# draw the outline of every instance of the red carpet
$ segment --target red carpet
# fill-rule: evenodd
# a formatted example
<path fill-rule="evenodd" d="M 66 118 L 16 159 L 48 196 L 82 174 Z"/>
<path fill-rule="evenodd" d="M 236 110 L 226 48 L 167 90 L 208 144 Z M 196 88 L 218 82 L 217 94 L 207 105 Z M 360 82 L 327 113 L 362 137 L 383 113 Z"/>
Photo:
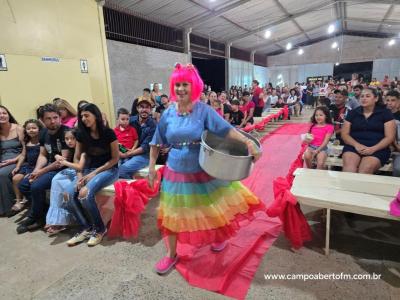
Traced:
<path fill-rule="evenodd" d="M 296 159 L 301 146 L 301 140 L 300 135 L 304 133 L 308 132 L 310 124 L 305 123 L 299 124 L 286 124 L 264 137 L 262 144 L 263 154 L 260 160 L 255 165 L 251 176 L 242 181 L 247 187 L 268 205 L 273 199 L 273 193 L 272 184 L 274 179 L 281 176 L 285 177 L 292 161 Z"/>
<path fill-rule="evenodd" d="M 178 244 L 178 252 L 180 256 L 180 260 L 176 268 L 191 285 L 223 294 L 236 299 L 244 299 L 263 256 L 279 235 L 281 230 L 281 221 L 277 218 L 270 218 L 265 214 L 260 213 L 251 223 L 245 224 L 234 238 L 230 239 L 229 244 L 225 250 L 219 253 L 210 252 L 210 247 L 205 247 L 200 249 L 196 249 Z M 308 132 L 309 124 L 286 124 L 267 136 L 262 143 L 264 155 L 256 164 L 251 176 L 242 182 L 268 205 L 273 200 L 272 183 L 273 179 L 279 176 L 285 176 L 291 163 L 296 157 L 301 146 L 300 134 Z"/>

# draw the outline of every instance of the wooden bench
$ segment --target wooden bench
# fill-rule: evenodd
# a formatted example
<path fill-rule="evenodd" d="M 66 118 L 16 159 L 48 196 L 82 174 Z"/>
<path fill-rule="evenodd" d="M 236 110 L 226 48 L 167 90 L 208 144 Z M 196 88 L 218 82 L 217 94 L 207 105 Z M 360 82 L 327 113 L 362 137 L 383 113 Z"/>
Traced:
<path fill-rule="evenodd" d="M 369 175 L 365 174 L 330 171 L 298 168 L 294 173 L 295 177 L 291 190 L 292 194 L 296 197 L 298 202 L 302 204 L 314 207 L 322 208 L 327 210 L 326 221 L 325 254 L 329 255 L 330 216 L 331 210 L 335 210 L 369 216 L 400 221 L 400 218 L 389 215 L 389 203 L 394 198 L 398 191 L 400 186 L 400 178 L 388 176 Z"/>

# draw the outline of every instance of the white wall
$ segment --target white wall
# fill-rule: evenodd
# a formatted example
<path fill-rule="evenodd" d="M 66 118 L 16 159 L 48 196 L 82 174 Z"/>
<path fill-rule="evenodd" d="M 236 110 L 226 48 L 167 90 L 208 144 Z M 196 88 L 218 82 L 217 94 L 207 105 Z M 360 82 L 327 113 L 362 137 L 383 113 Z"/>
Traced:
<path fill-rule="evenodd" d="M 176 62 L 184 63 L 188 63 L 189 59 L 187 54 L 136 45 L 111 40 L 107 40 L 112 89 L 114 105 L 115 111 L 122 106 L 130 110 L 134 98 L 142 95 L 143 88 L 149 88 L 152 83 L 157 82 L 162 84 L 164 93 L 169 94 L 169 77 L 173 69 Z"/>
<path fill-rule="evenodd" d="M 391 47 L 387 45 L 388 40 L 384 39 L 364 37 L 344 36 L 343 39 L 343 47 L 341 44 L 341 37 L 329 39 L 309 46 L 303 47 L 304 51 L 303 55 L 299 56 L 296 50 L 289 51 L 279 55 L 271 56 L 267 58 L 268 67 L 306 64 L 323 63 L 329 62 L 334 63 L 340 60 L 341 63 L 345 63 L 369 61 L 384 58 L 400 58 L 400 45 L 398 43 Z M 336 40 L 343 51 L 342 52 L 331 48 L 331 44 Z"/>
<path fill-rule="evenodd" d="M 235 59 L 229 59 L 228 61 L 229 77 L 228 83 L 228 88 L 235 85 L 244 87 L 246 84 L 249 88 L 253 79 L 253 64 L 249 62 L 244 61 Z"/>
<path fill-rule="evenodd" d="M 319 64 L 306 64 L 302 65 L 280 66 L 268 67 L 269 80 L 274 86 L 277 85 L 281 86 L 286 85 L 292 86 L 296 82 L 306 82 L 307 77 L 318 76 L 332 76 L 334 64 L 332 63 L 323 63 Z"/>
<path fill-rule="evenodd" d="M 385 75 L 389 75 L 389 78 L 394 78 L 396 75 L 399 79 L 400 77 L 400 58 L 396 58 L 398 59 L 378 59 L 373 61 L 373 68 L 372 77 L 374 77 L 378 79 L 379 80 L 383 80 L 383 79 Z"/>
<path fill-rule="evenodd" d="M 261 66 L 254 65 L 253 72 L 253 78 L 259 81 L 260 85 L 260 86 L 264 86 L 264 84 L 269 82 L 269 72 L 268 68 Z"/>

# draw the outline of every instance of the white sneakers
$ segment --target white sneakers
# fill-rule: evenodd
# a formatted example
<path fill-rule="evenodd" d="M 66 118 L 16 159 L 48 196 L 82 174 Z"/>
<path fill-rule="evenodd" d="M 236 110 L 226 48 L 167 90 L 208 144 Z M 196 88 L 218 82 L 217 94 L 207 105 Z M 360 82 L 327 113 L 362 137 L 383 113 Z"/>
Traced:
<path fill-rule="evenodd" d="M 104 233 L 99 233 L 95 230 L 91 231 L 85 230 L 79 233 L 78 233 L 73 237 L 69 240 L 67 241 L 67 245 L 71 247 L 83 242 L 83 241 L 88 240 L 87 244 L 90 248 L 91 247 L 98 245 L 102 240 L 107 231 L 103 232 Z"/>

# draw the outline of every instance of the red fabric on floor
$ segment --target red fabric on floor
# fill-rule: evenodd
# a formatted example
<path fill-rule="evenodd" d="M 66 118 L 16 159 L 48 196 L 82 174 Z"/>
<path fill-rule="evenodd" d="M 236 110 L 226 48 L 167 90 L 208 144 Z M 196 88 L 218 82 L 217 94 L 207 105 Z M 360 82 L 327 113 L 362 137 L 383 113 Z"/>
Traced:
<path fill-rule="evenodd" d="M 150 198 L 152 198 L 158 195 L 161 183 L 161 179 L 164 170 L 164 166 L 157 171 L 157 176 L 152 189 L 148 185 L 147 178 L 134 181 L 129 183 L 126 181 L 121 180 L 114 183 L 115 193 L 114 203 L 115 209 L 111 222 L 111 223 L 108 233 L 108 238 L 113 238 L 122 237 L 126 239 L 137 236 L 140 225 L 140 220 L 141 214 L 145 208 Z"/>
<path fill-rule="evenodd" d="M 256 219 L 247 225 L 242 227 L 235 237 L 229 240 L 229 244 L 225 250 L 219 253 L 212 253 L 209 246 L 198 249 L 188 246 L 178 245 L 178 252 L 181 258 L 176 267 L 181 274 L 191 285 L 213 291 L 238 299 L 244 299 L 263 256 L 276 239 L 281 231 L 281 221 L 277 218 L 271 218 L 260 212 Z M 286 175 L 291 163 L 299 152 L 301 144 L 300 134 L 308 132 L 309 124 L 286 124 L 268 135 L 262 142 L 263 156 L 255 165 L 251 176 L 242 182 L 266 204 L 273 202 L 272 182 L 277 177 Z"/>
<path fill-rule="evenodd" d="M 267 210 L 267 214 L 271 217 L 279 217 L 282 222 L 284 231 L 286 238 L 290 241 L 293 248 L 298 249 L 302 247 L 304 242 L 312 240 L 311 229 L 306 219 L 301 210 L 296 198 L 292 194 L 290 191 L 292 183 L 290 183 L 285 177 L 279 177 L 274 180 L 273 186 L 275 197 L 275 199 Z"/>
<path fill-rule="evenodd" d="M 264 214 L 260 214 L 256 219 L 246 226 L 242 227 L 236 236 L 230 239 L 226 247 L 222 252 L 216 253 L 212 252 L 209 246 L 197 249 L 186 244 L 178 244 L 178 251 L 180 258 L 176 268 L 189 283 L 194 286 L 223 294 L 230 297 L 238 299 L 244 299 L 255 273 L 264 254 L 276 239 L 281 231 L 281 225 L 279 220 L 270 218 Z"/>

